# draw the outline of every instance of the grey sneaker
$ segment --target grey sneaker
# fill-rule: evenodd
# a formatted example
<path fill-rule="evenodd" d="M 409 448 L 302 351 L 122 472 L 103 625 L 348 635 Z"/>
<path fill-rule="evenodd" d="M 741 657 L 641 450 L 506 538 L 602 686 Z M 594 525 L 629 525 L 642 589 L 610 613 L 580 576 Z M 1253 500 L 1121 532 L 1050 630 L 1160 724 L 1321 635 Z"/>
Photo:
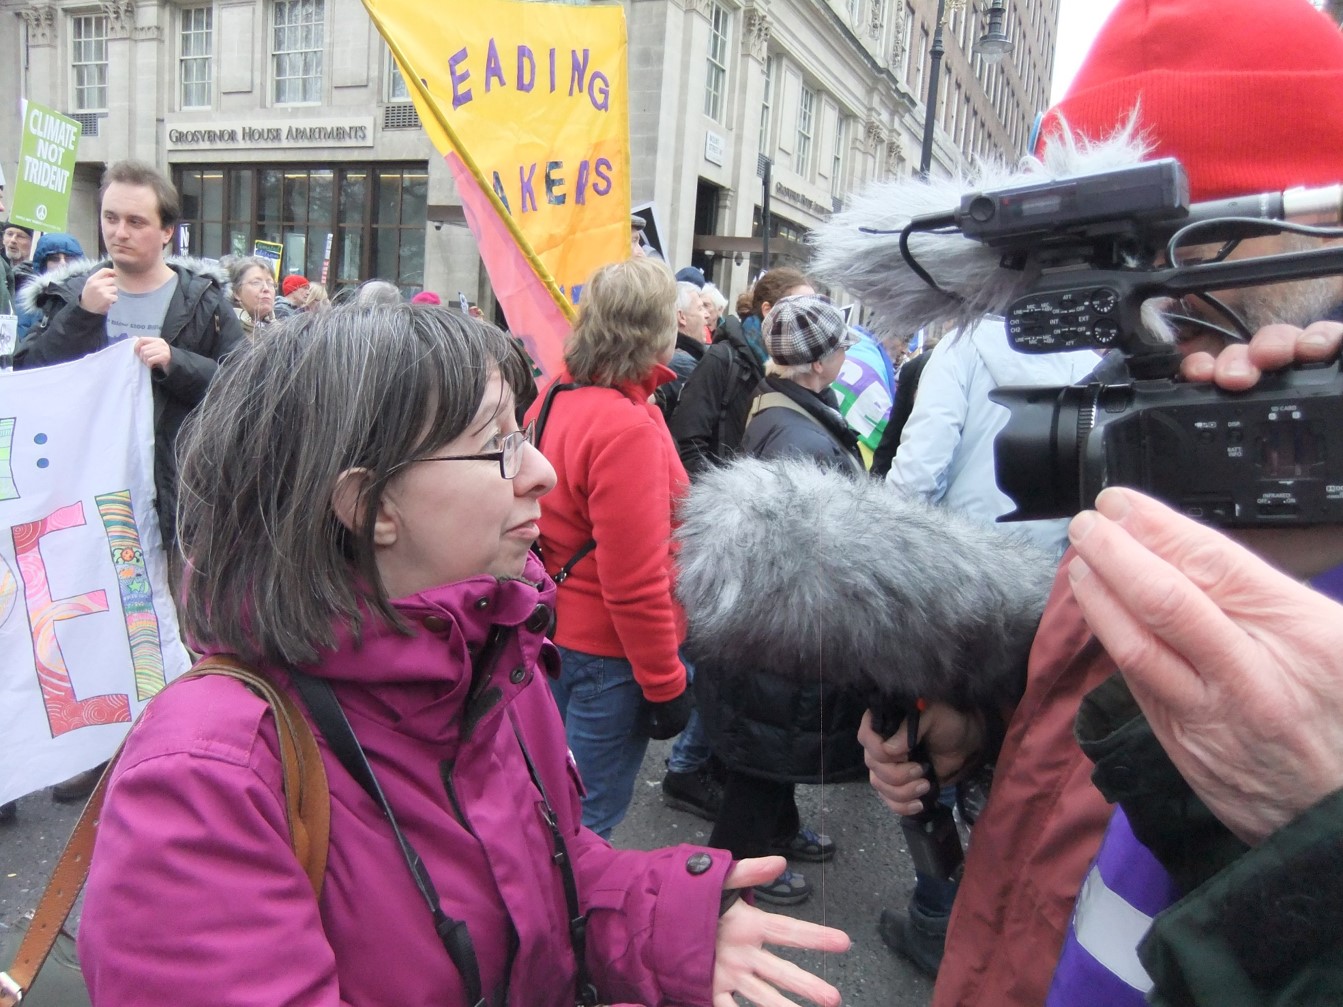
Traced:
<path fill-rule="evenodd" d="M 811 896 L 812 888 L 801 873 L 790 869 L 785 870 L 779 877 L 769 883 L 755 886 L 753 890 L 757 901 L 784 906 L 800 904 Z"/>

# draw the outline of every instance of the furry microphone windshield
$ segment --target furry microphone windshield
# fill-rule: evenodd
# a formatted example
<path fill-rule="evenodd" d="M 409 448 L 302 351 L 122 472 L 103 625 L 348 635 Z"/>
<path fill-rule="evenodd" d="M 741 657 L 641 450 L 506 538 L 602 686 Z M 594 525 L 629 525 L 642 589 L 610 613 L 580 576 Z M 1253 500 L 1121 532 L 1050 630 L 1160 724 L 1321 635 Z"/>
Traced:
<path fill-rule="evenodd" d="M 805 460 L 770 461 L 743 459 L 700 476 L 680 508 L 678 595 L 689 622 L 688 654 L 711 669 L 758 669 L 802 682 L 823 674 L 826 681 L 906 706 L 919 697 L 967 708 L 1017 702 L 1022 692 L 1027 655 L 1056 573 L 1057 561 L 1024 538 L 909 498 L 874 480 L 855 480 Z"/>
<path fill-rule="evenodd" d="M 946 325 L 963 330 L 987 314 L 1000 315 L 1038 279 L 1038 267 L 1029 264 L 1026 270 L 1003 267 L 1002 251 L 956 233 L 913 233 L 909 239 L 911 254 L 943 290 L 933 289 L 908 266 L 900 252 L 900 232 L 913 218 L 956 210 L 964 195 L 1133 166 L 1143 160 L 1146 150 L 1135 117 L 1104 142 L 1089 143 L 1064 134 L 1048 147 L 1044 162 L 1025 157 L 1018 168 L 985 162 L 974 175 L 928 179 L 910 178 L 871 184 L 850 199 L 845 208 L 811 233 L 814 252 L 810 272 L 819 279 L 844 287 L 878 315 L 877 327 L 906 336 L 927 325 Z M 1165 333 L 1154 312 L 1144 314 L 1144 324 Z"/>

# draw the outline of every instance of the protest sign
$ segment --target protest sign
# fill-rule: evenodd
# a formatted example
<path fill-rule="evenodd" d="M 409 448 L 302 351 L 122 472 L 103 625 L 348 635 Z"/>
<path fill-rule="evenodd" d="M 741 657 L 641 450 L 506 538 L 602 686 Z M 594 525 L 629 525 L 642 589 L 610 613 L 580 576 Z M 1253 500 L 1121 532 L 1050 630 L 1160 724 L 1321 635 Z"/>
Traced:
<path fill-rule="evenodd" d="M 585 280 L 599 266 L 629 257 L 630 209 L 626 36 L 622 5 L 581 6 L 488 0 L 455 7 L 451 18 L 426 19 L 416 0 L 365 0 L 365 6 L 391 48 L 430 138 L 447 159 L 493 287 L 510 325 L 546 374 L 553 374 L 561 364 L 562 344 Z"/>
<path fill-rule="evenodd" d="M 268 262 L 271 268 L 275 282 L 279 282 L 281 264 L 284 254 L 284 248 L 283 244 L 258 239 L 254 241 L 253 256 Z"/>
<path fill-rule="evenodd" d="M 63 780 L 110 757 L 147 700 L 190 665 L 167 586 L 167 565 L 154 506 L 153 461 L 154 441 L 150 370 L 136 358 L 130 340 L 70 363 L 0 374 L 0 733 L 6 750 L 0 762 L 0 803 Z"/>
<path fill-rule="evenodd" d="M 46 232 L 63 232 L 66 227 L 78 146 L 82 128 L 79 122 L 32 101 L 26 101 L 24 111 L 18 171 L 9 212 L 9 221 Z"/>

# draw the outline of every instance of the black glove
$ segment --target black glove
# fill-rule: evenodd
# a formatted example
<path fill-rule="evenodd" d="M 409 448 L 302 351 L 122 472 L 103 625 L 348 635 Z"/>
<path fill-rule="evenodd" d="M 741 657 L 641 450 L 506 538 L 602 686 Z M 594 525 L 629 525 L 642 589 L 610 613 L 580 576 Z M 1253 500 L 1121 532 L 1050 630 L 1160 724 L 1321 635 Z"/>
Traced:
<path fill-rule="evenodd" d="M 675 698 L 664 702 L 654 702 L 642 696 L 635 729 L 641 734 L 655 740 L 665 740 L 674 737 L 684 729 L 694 708 L 694 703 L 688 688 Z"/>

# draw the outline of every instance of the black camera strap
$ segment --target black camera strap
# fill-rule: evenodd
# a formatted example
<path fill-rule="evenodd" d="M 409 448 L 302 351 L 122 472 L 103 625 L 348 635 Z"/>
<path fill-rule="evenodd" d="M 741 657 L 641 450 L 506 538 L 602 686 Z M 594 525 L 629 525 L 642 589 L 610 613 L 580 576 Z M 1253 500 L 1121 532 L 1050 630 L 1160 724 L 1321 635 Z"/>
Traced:
<path fill-rule="evenodd" d="M 414 880 L 431 913 L 436 933 L 460 974 L 472 1007 L 489 1007 L 483 995 L 478 958 L 465 922 L 453 919 L 444 913 L 434 885 L 422 860 L 403 833 L 343 710 L 328 682 L 290 669 L 290 676 L 325 739 L 346 770 L 382 809 L 404 855 Z"/>
<path fill-rule="evenodd" d="M 565 892 L 568 915 L 568 927 L 577 969 L 577 995 L 579 1007 L 596 1007 L 599 997 L 588 970 L 586 958 L 586 936 L 587 916 L 580 911 L 577 884 L 572 862 L 555 812 L 549 800 L 543 781 L 534 763 L 510 707 L 509 718 L 533 782 L 540 795 L 540 809 L 542 817 L 550 831 L 554 848 L 553 858 L 560 870 Z"/>
<path fill-rule="evenodd" d="M 556 395 L 563 391 L 576 390 L 587 386 L 578 382 L 554 382 L 547 391 L 535 422 L 535 444 L 540 450 L 543 435 Z M 595 538 L 591 538 L 581 546 L 567 562 L 551 577 L 557 586 L 567 580 L 576 564 L 596 548 Z"/>

